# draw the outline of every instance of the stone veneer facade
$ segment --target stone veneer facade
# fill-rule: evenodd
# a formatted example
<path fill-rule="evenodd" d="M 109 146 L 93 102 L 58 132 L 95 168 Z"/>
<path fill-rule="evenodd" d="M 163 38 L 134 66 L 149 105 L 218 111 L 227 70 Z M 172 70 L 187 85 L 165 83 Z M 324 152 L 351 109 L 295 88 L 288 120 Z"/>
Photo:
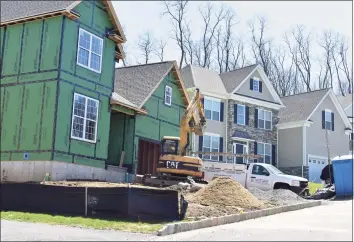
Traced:
<path fill-rule="evenodd" d="M 299 166 L 295 167 L 279 167 L 279 170 L 286 174 L 291 175 L 302 177 L 308 179 L 309 179 L 309 167 L 307 166 Z"/>
<path fill-rule="evenodd" d="M 254 146 L 254 142 L 257 142 L 269 143 L 275 146 L 275 162 L 277 165 L 277 130 L 275 126 L 278 123 L 279 119 L 278 115 L 279 111 L 275 109 L 272 109 L 248 103 L 233 100 L 229 100 L 228 105 L 228 118 L 227 123 L 228 127 L 227 134 L 228 137 L 227 142 L 227 150 L 232 153 L 232 147 L 235 140 L 232 139 L 232 136 L 236 130 L 243 131 L 247 132 L 254 140 L 253 142 L 248 142 L 248 154 L 254 154 Z M 272 111 L 272 130 L 268 130 L 257 128 L 255 126 L 255 109 L 262 109 L 268 111 Z M 240 125 L 234 122 L 234 104 L 241 104 L 249 107 L 249 125 Z M 232 157 L 228 157 L 228 161 L 232 161 Z M 248 162 L 253 162 L 253 159 L 249 159 Z"/>

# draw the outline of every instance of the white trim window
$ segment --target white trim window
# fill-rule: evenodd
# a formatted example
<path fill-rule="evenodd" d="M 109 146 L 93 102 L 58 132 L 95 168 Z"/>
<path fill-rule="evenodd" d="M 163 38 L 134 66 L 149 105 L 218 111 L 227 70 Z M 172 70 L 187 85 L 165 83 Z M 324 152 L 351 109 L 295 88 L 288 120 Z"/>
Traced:
<path fill-rule="evenodd" d="M 246 109 L 245 105 L 237 104 L 237 124 L 244 125 L 245 125 L 246 117 Z"/>
<path fill-rule="evenodd" d="M 96 143 L 97 133 L 97 125 L 98 115 L 99 101 L 74 92 L 73 112 L 72 119 L 71 138 L 89 142 Z"/>
<path fill-rule="evenodd" d="M 103 41 L 103 39 L 96 36 L 83 29 L 80 28 L 79 31 L 78 46 L 77 59 L 77 63 L 78 65 L 91 70 L 98 73 L 101 73 L 102 63 Z"/>
<path fill-rule="evenodd" d="M 258 92 L 259 92 L 259 82 L 261 82 L 257 79 L 253 78 L 253 91 Z"/>
<path fill-rule="evenodd" d="M 210 120 L 219 121 L 220 121 L 220 113 L 221 115 L 220 106 L 220 100 L 204 97 L 204 110 L 206 119 Z"/>
<path fill-rule="evenodd" d="M 271 130 L 272 130 L 272 112 L 270 111 L 259 109 L 258 110 L 258 128 L 262 129 Z"/>
<path fill-rule="evenodd" d="M 204 135 L 203 138 L 203 146 L 202 151 L 205 152 L 219 152 L 220 142 L 220 136 L 214 135 L 210 135 L 210 134 L 208 135 Z M 203 155 L 203 158 L 204 160 L 219 161 L 219 156 Z"/>
<path fill-rule="evenodd" d="M 238 141 L 237 141 L 233 143 L 233 148 L 232 146 L 233 152 L 233 154 L 241 154 L 245 155 L 248 154 L 248 145 L 247 141 L 246 143 Z M 248 161 L 247 157 L 233 157 L 233 160 L 234 164 L 239 164 L 248 163 Z"/>
<path fill-rule="evenodd" d="M 332 112 L 330 111 L 325 110 L 325 129 L 332 130 Z"/>
<path fill-rule="evenodd" d="M 262 155 L 264 157 L 258 158 L 257 162 L 262 163 L 264 163 L 271 164 L 272 160 L 272 146 L 271 144 L 263 143 L 257 143 L 257 153 L 258 155 Z"/>
<path fill-rule="evenodd" d="M 166 85 L 165 88 L 165 95 L 164 100 L 165 98 L 165 104 L 169 106 L 171 106 L 172 102 L 172 87 Z"/>

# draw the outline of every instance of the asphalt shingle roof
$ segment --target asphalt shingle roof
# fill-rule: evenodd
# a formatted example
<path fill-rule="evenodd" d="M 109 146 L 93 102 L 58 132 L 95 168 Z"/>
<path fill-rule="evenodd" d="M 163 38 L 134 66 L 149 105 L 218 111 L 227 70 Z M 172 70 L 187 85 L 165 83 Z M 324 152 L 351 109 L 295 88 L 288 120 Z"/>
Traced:
<path fill-rule="evenodd" d="M 220 74 L 220 77 L 222 81 L 224 84 L 226 91 L 230 93 L 234 91 L 237 87 L 257 66 L 257 64 L 256 64 L 241 68 L 236 70 L 223 73 Z"/>
<path fill-rule="evenodd" d="M 115 72 L 115 76 L 114 91 L 123 98 L 127 100 L 138 107 L 141 108 L 144 103 L 146 99 L 160 82 L 168 73 L 172 69 L 174 62 L 172 61 L 168 61 L 166 62 L 154 63 L 143 65 L 132 66 L 120 68 L 116 68 Z"/>
<path fill-rule="evenodd" d="M 181 70 L 181 74 L 186 87 L 186 88 L 197 87 L 199 88 L 202 93 L 205 92 L 213 93 L 218 94 L 227 94 L 226 90 L 222 81 L 218 73 L 212 70 L 205 68 L 194 66 L 188 65 Z"/>
<path fill-rule="evenodd" d="M 302 121 L 306 120 L 322 99 L 327 93 L 330 89 L 323 89 L 315 91 L 299 94 L 293 95 L 281 98 L 285 108 L 281 108 L 279 111 L 279 124 L 297 121 Z"/>
<path fill-rule="evenodd" d="M 1 11 L 1 22 L 5 22 L 34 16 L 52 12 L 63 10 L 70 6 L 70 5 L 76 1 L 0 1 Z"/>

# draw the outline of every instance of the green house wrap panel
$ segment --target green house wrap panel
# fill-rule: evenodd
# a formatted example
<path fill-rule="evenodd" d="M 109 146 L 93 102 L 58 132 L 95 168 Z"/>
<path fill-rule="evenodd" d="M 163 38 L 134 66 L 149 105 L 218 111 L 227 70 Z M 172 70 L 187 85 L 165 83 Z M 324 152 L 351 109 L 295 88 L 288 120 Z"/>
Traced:
<path fill-rule="evenodd" d="M 82 1 L 79 5 L 74 8 L 74 11 L 79 13 L 80 15 L 80 22 L 81 22 L 89 26 L 91 26 L 92 22 L 93 6 L 93 4 L 89 1 Z"/>
<path fill-rule="evenodd" d="M 70 153 L 87 156 L 94 157 L 95 149 L 95 145 L 96 144 L 87 142 L 74 139 L 71 139 Z"/>
<path fill-rule="evenodd" d="M 74 73 L 77 60 L 76 51 L 77 47 L 78 35 L 78 23 L 66 18 L 65 21 L 65 27 L 63 39 L 63 45 L 61 57 L 63 61 L 62 61 L 61 65 L 62 69 L 71 72 L 69 73 Z"/>
<path fill-rule="evenodd" d="M 42 116 L 41 135 L 40 150 L 45 150 L 52 149 L 53 131 L 53 127 L 55 115 L 55 105 L 56 97 L 57 81 L 50 81 L 52 82 L 48 82 L 44 83 L 44 92 Z"/>
<path fill-rule="evenodd" d="M 162 100 L 159 104 L 159 108 L 158 119 L 168 121 L 174 124 L 179 125 L 179 106 L 174 105 L 168 106 L 163 103 L 163 101 Z"/>
<path fill-rule="evenodd" d="M 113 165 L 118 165 L 119 163 L 119 158 L 123 149 L 124 141 L 124 127 L 125 117 L 126 115 L 122 113 L 112 113 L 111 115 L 109 140 L 108 151 L 108 159 L 107 163 Z"/>
<path fill-rule="evenodd" d="M 0 29 L 0 56 L 2 56 L 2 47 L 4 43 L 3 39 L 5 31 L 5 29 L 6 28 L 2 27 Z"/>
<path fill-rule="evenodd" d="M 163 136 L 174 136 L 179 137 L 180 133 L 180 130 L 178 126 L 170 125 L 172 124 L 164 123 L 162 122 L 160 126 L 160 138 L 161 140 Z"/>
<path fill-rule="evenodd" d="M 37 21 L 29 22 L 24 25 L 23 47 L 22 52 L 22 58 L 21 65 L 20 69 L 21 73 L 34 72 L 38 70 L 39 60 L 40 49 L 41 39 L 42 25 L 43 21 L 41 20 Z"/>
<path fill-rule="evenodd" d="M 22 119 L 21 132 L 21 138 L 20 143 L 19 150 L 38 150 L 40 128 L 41 110 L 42 105 L 43 83 L 34 83 L 25 85 L 25 91 L 23 103 Z"/>
<path fill-rule="evenodd" d="M 23 24 L 20 24 L 9 27 L 7 30 L 3 57 L 5 61 L 3 61 L 2 73 L 3 77 L 5 75 L 11 75 L 18 74 L 19 68 L 20 59 L 21 51 L 21 42 L 22 36 Z"/>
<path fill-rule="evenodd" d="M 100 74 L 97 73 L 86 68 L 82 67 L 78 65 L 76 65 L 76 75 L 87 79 L 93 82 L 99 82 L 100 78 Z M 106 65 L 104 64 L 106 63 L 102 63 L 102 66 Z"/>
<path fill-rule="evenodd" d="M 159 140 L 159 123 L 160 121 L 155 119 L 144 116 L 137 116 L 136 121 L 135 134 L 138 136 L 140 136 L 155 140 Z"/>
<path fill-rule="evenodd" d="M 48 72 L 47 72 L 27 74 L 19 76 L 19 81 L 20 83 L 25 82 L 30 82 L 39 81 L 48 80 L 57 79 L 58 73 L 58 71 L 50 71 Z"/>
<path fill-rule="evenodd" d="M 109 138 L 110 116 L 110 113 L 108 109 L 109 105 L 109 98 L 104 96 L 101 96 L 99 106 L 100 106 L 97 127 L 97 136 L 96 153 L 96 157 L 98 158 L 107 159 L 108 146 Z"/>
<path fill-rule="evenodd" d="M 134 135 L 135 120 L 129 116 L 126 115 L 125 135 L 124 144 L 124 149 L 125 153 L 124 162 L 126 164 L 132 164 L 133 160 L 133 149 Z"/>
<path fill-rule="evenodd" d="M 87 88 L 93 90 L 95 89 L 95 84 L 87 81 L 83 79 L 67 73 L 63 72 L 61 72 L 61 79 L 74 83 Z"/>
<path fill-rule="evenodd" d="M 40 70 L 49 70 L 58 68 L 59 57 L 60 47 L 61 36 L 62 22 L 63 21 L 62 17 L 57 17 L 53 18 L 45 19 L 44 23 L 43 38 L 42 42 Z"/>
<path fill-rule="evenodd" d="M 114 50 L 114 43 L 110 40 L 106 38 L 104 38 L 104 46 L 102 60 L 103 66 L 102 64 L 102 69 L 100 83 L 104 84 L 104 85 L 109 87 L 113 87 L 113 78 L 114 78 L 113 74 L 114 74 L 112 70 L 114 66 Z M 109 90 L 107 94 L 110 94 L 111 90 Z"/>
<path fill-rule="evenodd" d="M 1 152 L 0 155 L 0 161 L 10 161 L 10 155 L 12 154 L 8 153 Z"/>
<path fill-rule="evenodd" d="M 105 161 L 99 160 L 91 159 L 84 157 L 78 156 L 74 156 L 74 163 L 76 164 L 89 166 L 94 167 L 100 168 L 104 169 L 105 167 Z"/>
<path fill-rule="evenodd" d="M 157 98 L 153 96 L 151 96 L 148 101 L 144 104 L 145 109 L 149 111 L 148 112 L 149 116 L 151 116 L 155 118 L 158 118 L 158 113 L 159 103 L 164 101 L 161 101 Z"/>
<path fill-rule="evenodd" d="M 19 161 L 24 160 L 24 157 L 25 153 L 26 153 L 27 157 L 26 160 L 33 161 L 47 161 L 51 159 L 51 152 L 19 152 L 20 153 L 12 153 L 11 158 L 12 161 Z"/>
<path fill-rule="evenodd" d="M 110 20 L 109 20 L 110 18 L 106 12 L 96 6 L 94 8 L 94 13 L 93 13 L 95 18 L 93 23 L 93 27 L 98 30 L 102 32 L 104 32 L 106 27 L 111 29 L 113 26 Z"/>
<path fill-rule="evenodd" d="M 71 163 L 73 162 L 73 155 L 66 154 L 55 152 L 54 153 L 53 160 L 58 161 L 66 162 Z"/>
<path fill-rule="evenodd" d="M 0 90 L 0 120 L 2 119 L 3 111 L 2 113 L 3 109 L 5 90 L 5 87 L 1 87 Z"/>
<path fill-rule="evenodd" d="M 17 150 L 17 146 L 19 137 L 19 132 L 21 116 L 22 95 L 24 88 L 21 84 L 21 86 L 10 86 L 5 88 L 4 104 L 2 128 L 1 137 L 1 150 L 4 151 Z"/>
<path fill-rule="evenodd" d="M 55 149 L 59 151 L 69 152 L 69 147 L 71 127 L 71 117 L 73 101 L 73 86 L 69 84 L 64 82 L 59 82 L 59 92 L 57 112 L 56 126 Z"/>

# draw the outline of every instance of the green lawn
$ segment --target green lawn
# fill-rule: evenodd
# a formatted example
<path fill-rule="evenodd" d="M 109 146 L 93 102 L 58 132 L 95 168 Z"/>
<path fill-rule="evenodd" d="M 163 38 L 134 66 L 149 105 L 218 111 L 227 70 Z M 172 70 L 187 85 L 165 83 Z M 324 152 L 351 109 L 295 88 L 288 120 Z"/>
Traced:
<path fill-rule="evenodd" d="M 309 182 L 309 190 L 310 194 L 312 194 L 317 190 L 315 189 L 322 188 L 322 184 L 315 183 Z"/>
<path fill-rule="evenodd" d="M 126 231 L 131 232 L 151 233 L 155 232 L 163 227 L 164 223 L 152 223 L 136 222 L 117 220 L 108 220 L 93 218 L 76 217 L 62 216 L 54 216 L 46 214 L 25 213 L 23 212 L 1 211 L 1 219 L 9 220 L 13 220 L 25 222 L 40 223 L 63 225 L 76 227 L 80 227 L 98 229 L 109 229 Z"/>

